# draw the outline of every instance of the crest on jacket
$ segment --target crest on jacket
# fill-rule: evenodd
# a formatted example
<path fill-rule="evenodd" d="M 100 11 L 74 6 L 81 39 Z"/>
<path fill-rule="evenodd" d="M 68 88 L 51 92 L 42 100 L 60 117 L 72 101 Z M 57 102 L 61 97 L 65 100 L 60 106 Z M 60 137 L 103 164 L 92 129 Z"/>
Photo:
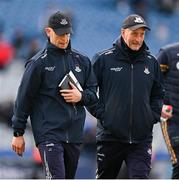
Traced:
<path fill-rule="evenodd" d="M 75 71 L 77 72 L 81 72 L 81 69 L 79 65 L 77 63 L 75 66 Z"/>
<path fill-rule="evenodd" d="M 145 67 L 144 72 L 146 74 L 150 74 L 150 72 L 148 68 L 149 67 Z"/>

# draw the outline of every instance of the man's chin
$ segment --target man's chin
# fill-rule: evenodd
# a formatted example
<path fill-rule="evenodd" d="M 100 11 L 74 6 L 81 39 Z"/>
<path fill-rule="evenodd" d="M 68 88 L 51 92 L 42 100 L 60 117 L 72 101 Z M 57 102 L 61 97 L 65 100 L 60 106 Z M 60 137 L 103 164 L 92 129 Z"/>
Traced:
<path fill-rule="evenodd" d="M 137 51 L 141 48 L 139 46 L 135 46 L 131 48 L 133 51 Z"/>
<path fill-rule="evenodd" d="M 59 48 L 62 49 L 66 49 L 68 47 L 65 45 L 59 45 Z"/>

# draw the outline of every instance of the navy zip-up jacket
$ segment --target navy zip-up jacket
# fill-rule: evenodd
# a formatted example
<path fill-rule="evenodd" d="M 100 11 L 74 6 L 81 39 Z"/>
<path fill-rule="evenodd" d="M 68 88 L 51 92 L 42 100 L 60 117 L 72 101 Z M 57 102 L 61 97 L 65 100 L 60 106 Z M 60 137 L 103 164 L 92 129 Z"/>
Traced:
<path fill-rule="evenodd" d="M 161 48 L 157 56 L 157 59 L 161 67 L 162 72 L 163 74 L 165 86 L 166 91 L 164 100 L 164 104 L 173 106 L 173 112 L 172 121 L 179 122 L 178 117 L 179 119 L 179 93 L 178 95 L 179 89 L 179 43 L 175 43 L 171 44 Z"/>
<path fill-rule="evenodd" d="M 157 61 L 148 51 L 147 47 L 144 43 L 139 53 L 134 56 L 130 56 L 122 45 L 122 41 L 120 37 L 111 49 L 98 53 L 94 58 L 94 70 L 97 78 L 99 89 L 99 100 L 98 105 L 90 107 L 88 110 L 98 119 L 97 130 L 97 141 L 119 141 L 129 143 L 138 143 L 142 141 L 152 141 L 152 131 L 153 125 L 159 121 L 162 107 L 163 89 L 160 69 Z"/>
<path fill-rule="evenodd" d="M 173 146 L 179 146 L 179 98 L 179 50 L 179 43 L 177 42 L 178 43 L 173 43 L 169 45 L 162 47 L 159 52 L 157 56 L 157 59 L 160 65 L 163 74 L 164 80 L 165 91 L 166 91 L 164 99 L 164 104 L 168 105 L 172 105 L 173 107 L 172 117 L 167 121 L 167 125 L 168 125 L 167 129 L 170 136 L 170 139 Z"/>
<path fill-rule="evenodd" d="M 75 50 L 72 50 L 70 44 L 66 50 L 60 49 L 48 42 L 47 47 L 36 55 L 26 64 L 26 68 L 19 88 L 14 110 L 14 114 L 12 118 L 12 125 L 15 131 L 24 132 L 28 116 L 30 116 L 33 132 L 36 144 L 46 141 L 52 141 L 57 142 L 62 141 L 72 143 L 80 143 L 82 139 L 83 128 L 85 119 L 85 110 L 83 106 L 89 105 L 97 101 L 96 90 L 97 83 L 90 60 L 85 56 Z M 71 69 L 83 88 L 81 101 L 75 104 L 70 103 L 66 103 L 62 96 L 60 95 L 58 85 L 63 78 Z"/>

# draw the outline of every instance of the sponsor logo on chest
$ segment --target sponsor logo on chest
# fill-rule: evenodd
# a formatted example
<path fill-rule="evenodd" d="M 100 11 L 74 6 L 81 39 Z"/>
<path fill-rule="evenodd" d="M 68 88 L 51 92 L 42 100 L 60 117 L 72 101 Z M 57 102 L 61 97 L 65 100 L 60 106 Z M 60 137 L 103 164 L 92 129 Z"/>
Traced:
<path fill-rule="evenodd" d="M 47 71 L 50 71 L 51 72 L 55 70 L 55 66 L 48 66 L 50 67 L 45 67 L 46 72 Z"/>
<path fill-rule="evenodd" d="M 110 70 L 115 72 L 119 72 L 124 68 L 122 67 L 112 67 L 114 68 L 110 68 Z"/>

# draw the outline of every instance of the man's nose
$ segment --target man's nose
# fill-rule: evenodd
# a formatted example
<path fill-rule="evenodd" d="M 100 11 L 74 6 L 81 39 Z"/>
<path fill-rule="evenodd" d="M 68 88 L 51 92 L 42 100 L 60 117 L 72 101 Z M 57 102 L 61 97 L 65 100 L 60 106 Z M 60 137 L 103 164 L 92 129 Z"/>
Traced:
<path fill-rule="evenodd" d="M 136 37 L 136 40 L 139 42 L 141 42 L 143 39 L 140 35 Z"/>

